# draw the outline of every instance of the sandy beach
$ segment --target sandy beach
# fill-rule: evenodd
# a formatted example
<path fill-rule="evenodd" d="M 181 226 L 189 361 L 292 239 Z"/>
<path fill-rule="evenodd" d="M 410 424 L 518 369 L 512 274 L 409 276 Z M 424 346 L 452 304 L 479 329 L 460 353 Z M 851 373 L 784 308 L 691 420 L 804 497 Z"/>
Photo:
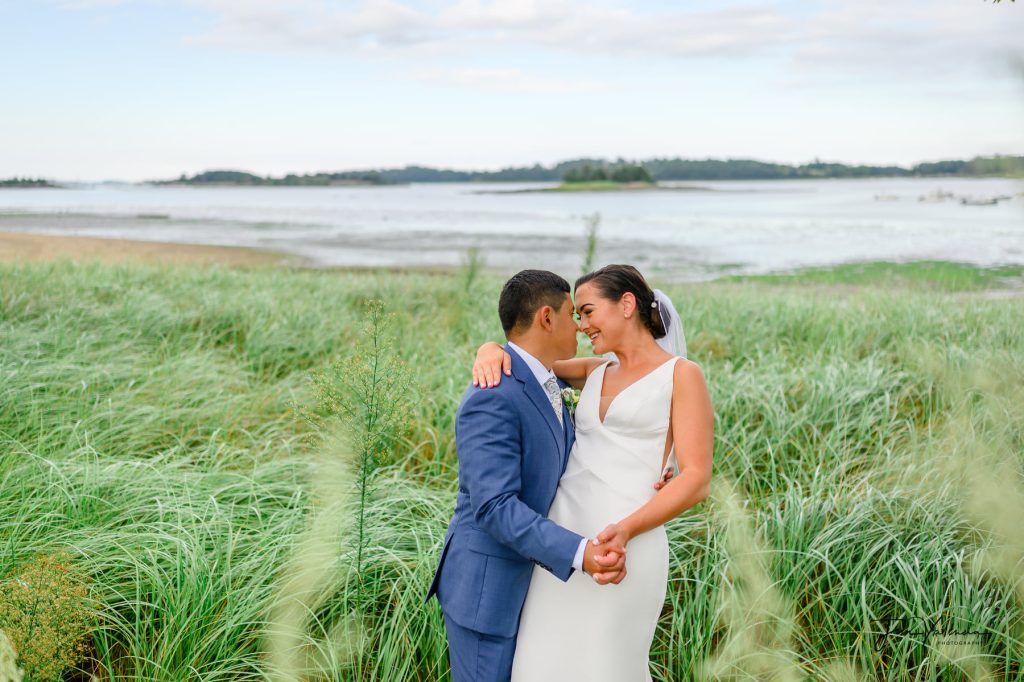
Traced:
<path fill-rule="evenodd" d="M 223 264 L 235 266 L 260 266 L 303 265 L 303 260 L 297 256 L 247 247 L 238 247 L 180 244 L 176 243 L 75 236 L 51 235 L 0 231 L 0 262 L 45 262 L 64 258 L 80 262 L 97 261 L 108 263 L 133 262 L 210 264 Z"/>

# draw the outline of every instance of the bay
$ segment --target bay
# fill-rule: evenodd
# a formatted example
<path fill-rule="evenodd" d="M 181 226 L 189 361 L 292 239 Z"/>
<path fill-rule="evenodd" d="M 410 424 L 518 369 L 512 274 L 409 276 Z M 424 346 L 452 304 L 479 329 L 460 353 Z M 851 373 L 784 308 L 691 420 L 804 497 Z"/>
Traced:
<path fill-rule="evenodd" d="M 302 256 L 315 266 L 452 267 L 464 262 L 468 249 L 477 247 L 487 265 L 504 271 L 536 266 L 574 277 L 582 262 L 586 216 L 600 213 L 598 263 L 626 262 L 666 279 L 705 280 L 721 274 L 774 272 L 853 261 L 938 259 L 988 265 L 1024 263 L 1024 182 L 1010 179 L 900 178 L 662 183 L 661 190 L 605 192 L 522 192 L 553 187 L 551 183 L 470 184 L 460 183 L 332 187 L 205 187 L 102 184 L 50 189 L 9 189 L 0 191 L 0 230 L 268 248 Z M 995 205 L 963 205 L 962 198 L 980 199 L 1007 196 Z"/>

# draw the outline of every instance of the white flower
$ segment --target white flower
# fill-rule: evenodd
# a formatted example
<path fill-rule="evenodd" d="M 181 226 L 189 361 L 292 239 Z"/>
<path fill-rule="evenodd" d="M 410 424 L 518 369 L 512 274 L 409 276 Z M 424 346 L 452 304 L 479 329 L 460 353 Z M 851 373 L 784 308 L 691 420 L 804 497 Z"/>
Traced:
<path fill-rule="evenodd" d="M 561 397 L 571 416 L 575 414 L 574 413 L 579 401 L 579 392 L 572 388 L 563 388 L 561 392 Z"/>

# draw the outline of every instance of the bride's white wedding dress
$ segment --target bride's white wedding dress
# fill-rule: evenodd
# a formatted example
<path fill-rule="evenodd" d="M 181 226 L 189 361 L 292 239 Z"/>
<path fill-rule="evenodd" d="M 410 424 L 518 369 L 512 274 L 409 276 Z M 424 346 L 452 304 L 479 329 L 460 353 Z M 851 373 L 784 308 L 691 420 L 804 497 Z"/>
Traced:
<path fill-rule="evenodd" d="M 583 680 L 590 682 L 649 682 L 649 651 L 667 590 L 669 553 L 665 527 L 657 527 L 632 539 L 627 546 L 627 575 L 620 584 L 599 585 L 579 570 L 564 583 L 540 567 L 535 566 L 521 617 L 512 671 L 512 682 Z M 603 424 L 600 418 L 600 397 L 608 362 L 594 369 L 583 388 L 575 413 L 576 440 L 549 512 L 549 519 L 588 538 L 596 537 L 607 525 L 626 517 L 656 494 L 653 485 L 660 478 L 669 425 L 675 357 L 619 392 L 607 407 Z"/>

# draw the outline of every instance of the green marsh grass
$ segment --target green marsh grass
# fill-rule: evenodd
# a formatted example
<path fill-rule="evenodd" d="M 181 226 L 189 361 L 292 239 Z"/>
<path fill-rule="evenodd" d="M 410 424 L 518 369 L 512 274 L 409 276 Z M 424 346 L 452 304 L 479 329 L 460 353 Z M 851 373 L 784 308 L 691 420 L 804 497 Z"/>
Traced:
<path fill-rule="evenodd" d="M 583 260 L 581 270 L 581 274 L 587 274 L 595 269 L 595 259 L 599 241 L 598 234 L 601 218 L 600 213 L 596 212 L 595 213 L 584 217 L 585 226 Z"/>
<path fill-rule="evenodd" d="M 0 576 L 20 569 L 39 554 L 66 551 L 85 576 L 98 609 L 82 667 L 101 680 L 447 680 L 445 635 L 437 603 L 423 604 L 455 497 L 454 417 L 478 343 L 502 337 L 495 307 L 502 280 L 487 272 L 447 274 L 55 263 L 0 267 Z M 742 670 L 745 641 L 796 678 L 900 680 L 1023 679 L 1018 535 L 996 520 L 986 520 L 971 499 L 1017 499 L 1001 488 L 1021 483 L 1024 406 L 1009 387 L 1024 365 L 1023 311 L 1018 300 L 959 299 L 933 290 L 871 288 L 838 296 L 820 294 L 813 286 L 780 288 L 753 283 L 661 286 L 685 318 L 691 358 L 702 364 L 716 410 L 715 474 L 732 483 L 731 496 L 712 499 L 670 523 L 670 589 L 651 655 L 656 679 L 691 680 L 702 670 Z M 294 409 L 317 406 L 314 372 L 324 371 L 364 340 L 365 301 L 377 299 L 393 314 L 393 349 L 416 377 L 406 425 L 373 475 L 373 494 L 366 496 L 363 574 L 351 570 L 351 454 Z M 915 635 L 879 637 L 886 618 L 943 615 L 988 633 L 971 648 L 957 649 Z M 977 479 L 939 461 L 941 453 L 981 451 L 989 441 L 998 445 Z M 1003 383 L 958 383 L 948 378 L 972 361 L 998 364 Z M 782 618 L 788 627 L 744 634 L 728 616 L 742 610 Z M 731 587 L 727 577 L 747 569 L 749 584 L 772 592 L 767 602 Z M 760 543 L 759 562 L 743 565 L 731 533 Z M 747 679 L 772 679 L 764 666 Z"/>
<path fill-rule="evenodd" d="M 881 286 L 888 288 L 906 287 L 947 291 L 956 291 L 1020 287 L 1024 280 L 1024 267 L 1017 265 L 982 267 L 967 263 L 922 260 L 905 262 L 874 261 L 846 263 L 833 266 L 806 268 L 784 273 L 724 277 L 722 281 L 750 281 L 779 284 L 816 284 Z"/>

